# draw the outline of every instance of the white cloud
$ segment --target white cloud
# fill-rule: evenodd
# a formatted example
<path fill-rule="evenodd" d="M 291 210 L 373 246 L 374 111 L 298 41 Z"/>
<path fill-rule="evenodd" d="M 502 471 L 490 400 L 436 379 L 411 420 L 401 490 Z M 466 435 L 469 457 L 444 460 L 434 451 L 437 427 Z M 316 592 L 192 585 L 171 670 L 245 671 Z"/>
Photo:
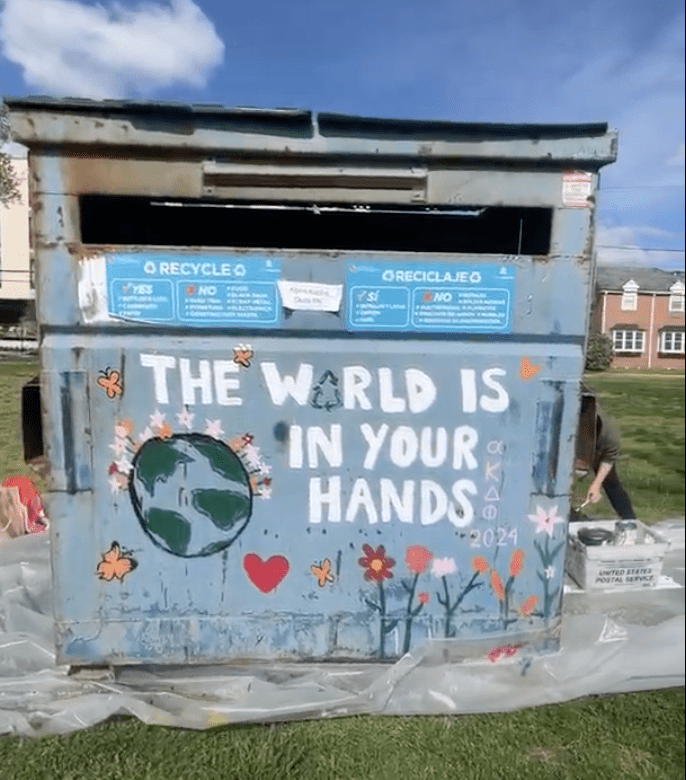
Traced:
<path fill-rule="evenodd" d="M 77 0 L 5 0 L 0 20 L 0 43 L 3 55 L 22 69 L 24 80 L 30 88 L 57 95 L 99 98 L 118 98 L 149 93 L 156 89 L 180 83 L 203 87 L 210 71 L 222 61 L 224 47 L 212 23 L 192 0 L 172 0 L 168 3 L 147 2 L 131 8 L 118 3 L 109 7 L 85 5 Z"/>
<path fill-rule="evenodd" d="M 660 251 L 660 248 L 676 245 L 683 245 L 684 237 L 683 232 L 679 233 L 646 225 L 641 226 L 621 225 L 611 227 L 600 225 L 597 232 L 596 244 L 598 261 L 603 264 L 632 265 L 662 268 L 666 270 L 684 270 L 684 253 L 679 251 Z M 658 249 L 649 249 L 650 245 L 658 245 Z"/>
<path fill-rule="evenodd" d="M 686 161 L 686 146 L 683 142 L 678 145 L 676 152 L 667 160 L 667 165 L 677 167 L 684 168 Z"/>

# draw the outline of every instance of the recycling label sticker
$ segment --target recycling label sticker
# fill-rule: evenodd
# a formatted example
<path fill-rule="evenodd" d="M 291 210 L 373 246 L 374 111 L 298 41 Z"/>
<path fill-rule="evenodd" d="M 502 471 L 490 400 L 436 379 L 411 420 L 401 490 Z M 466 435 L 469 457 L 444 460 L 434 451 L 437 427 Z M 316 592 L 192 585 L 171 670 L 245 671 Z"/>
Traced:
<path fill-rule="evenodd" d="M 347 299 L 346 324 L 348 330 L 437 332 L 509 333 L 511 329 L 512 309 L 514 293 L 515 269 L 509 266 L 490 264 L 453 265 L 449 264 L 362 264 L 349 264 L 346 277 Z"/>

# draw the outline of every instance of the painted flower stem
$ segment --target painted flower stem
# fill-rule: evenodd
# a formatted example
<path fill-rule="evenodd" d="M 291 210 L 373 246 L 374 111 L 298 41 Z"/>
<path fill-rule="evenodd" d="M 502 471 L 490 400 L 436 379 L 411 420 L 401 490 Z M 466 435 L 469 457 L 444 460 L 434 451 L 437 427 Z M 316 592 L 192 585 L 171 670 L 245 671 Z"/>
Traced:
<path fill-rule="evenodd" d="M 559 553 L 566 544 L 566 539 L 556 545 L 551 552 L 550 547 L 550 537 L 545 537 L 544 548 L 537 540 L 533 543 L 539 554 L 544 570 L 551 566 Z M 537 572 L 538 577 L 541 581 L 543 586 L 543 618 L 547 623 L 551 614 L 553 604 L 559 593 L 559 586 L 551 592 L 549 588 L 549 581 L 547 577 L 539 572 Z"/>
<path fill-rule="evenodd" d="M 450 594 L 447 581 L 447 577 L 445 575 L 441 577 L 445 595 L 443 599 L 440 593 L 437 593 L 437 601 L 444 607 L 445 615 L 445 638 L 450 638 L 454 637 L 454 629 L 452 625 L 452 621 L 454 614 L 468 593 L 475 588 L 480 587 L 482 583 L 477 583 L 476 580 L 480 576 L 480 572 L 476 571 L 472 576 L 469 582 L 459 595 L 452 605 L 450 601 Z"/>
<path fill-rule="evenodd" d="M 412 609 L 412 604 L 419 576 L 416 572 L 409 586 L 404 580 L 403 585 L 409 594 L 405 618 L 405 630 L 403 646 L 403 655 L 410 651 L 411 640 L 412 621 L 421 611 L 424 605 L 421 602 L 418 607 Z"/>

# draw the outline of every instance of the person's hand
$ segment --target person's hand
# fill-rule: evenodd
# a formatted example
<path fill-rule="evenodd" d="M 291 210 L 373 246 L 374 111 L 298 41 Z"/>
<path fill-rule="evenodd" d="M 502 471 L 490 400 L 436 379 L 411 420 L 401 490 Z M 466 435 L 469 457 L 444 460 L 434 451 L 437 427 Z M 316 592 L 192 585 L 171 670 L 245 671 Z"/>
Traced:
<path fill-rule="evenodd" d="M 593 484 L 589 488 L 586 498 L 586 502 L 589 504 L 596 504 L 602 499 L 600 487 Z"/>

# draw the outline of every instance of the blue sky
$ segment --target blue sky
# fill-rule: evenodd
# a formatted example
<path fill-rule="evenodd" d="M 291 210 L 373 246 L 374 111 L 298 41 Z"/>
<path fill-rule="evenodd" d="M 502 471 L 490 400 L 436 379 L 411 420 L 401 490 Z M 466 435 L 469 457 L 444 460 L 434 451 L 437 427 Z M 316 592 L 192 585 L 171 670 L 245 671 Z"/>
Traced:
<path fill-rule="evenodd" d="M 458 121 L 526 122 L 607 122 L 620 132 L 619 161 L 603 171 L 598 245 L 679 251 L 598 249 L 603 260 L 684 269 L 684 12 L 682 2 L 634 0 L 547 0 L 484 0 L 476 3 L 453 0 L 255 0 L 239 3 L 228 0 L 120 0 L 0 0 L 0 93 L 151 99 L 335 111 L 370 116 L 431 118 Z"/>

